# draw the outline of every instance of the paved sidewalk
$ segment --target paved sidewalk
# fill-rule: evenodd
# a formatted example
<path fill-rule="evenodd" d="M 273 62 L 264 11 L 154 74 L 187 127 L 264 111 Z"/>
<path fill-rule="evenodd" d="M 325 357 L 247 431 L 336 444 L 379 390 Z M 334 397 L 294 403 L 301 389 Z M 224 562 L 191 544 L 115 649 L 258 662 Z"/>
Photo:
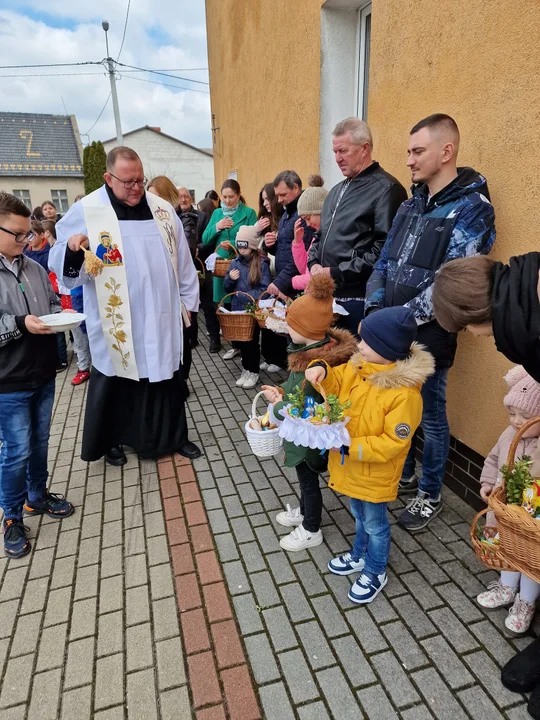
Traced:
<path fill-rule="evenodd" d="M 354 526 L 345 499 L 325 489 L 324 545 L 295 555 L 282 553 L 277 540 L 286 530 L 275 523 L 275 514 L 287 502 L 297 504 L 295 474 L 281 468 L 279 459 L 260 461 L 251 454 L 242 430 L 255 392 L 234 388 L 238 367 L 208 353 L 204 343 L 195 354 L 189 403 L 191 438 L 204 446 L 205 456 L 192 465 L 177 456 L 156 463 L 139 460 L 132 454 L 123 470 L 79 460 L 84 389 L 68 384 L 75 370 L 59 377 L 50 453 L 52 491 L 67 493 L 78 511 L 62 522 L 30 518 L 34 550 L 23 561 L 0 560 L 0 720 L 121 720 L 224 720 L 351 719 L 391 720 L 528 718 L 523 697 L 507 692 L 499 682 L 500 667 L 530 639 L 507 640 L 501 632 L 505 612 L 485 613 L 473 603 L 474 596 L 495 577 L 478 563 L 467 541 L 473 511 L 451 492 L 445 491 L 445 510 L 427 531 L 413 537 L 394 525 L 390 582 L 371 607 L 353 607 L 346 598 L 350 580 L 327 573 L 328 558 L 349 548 Z"/>

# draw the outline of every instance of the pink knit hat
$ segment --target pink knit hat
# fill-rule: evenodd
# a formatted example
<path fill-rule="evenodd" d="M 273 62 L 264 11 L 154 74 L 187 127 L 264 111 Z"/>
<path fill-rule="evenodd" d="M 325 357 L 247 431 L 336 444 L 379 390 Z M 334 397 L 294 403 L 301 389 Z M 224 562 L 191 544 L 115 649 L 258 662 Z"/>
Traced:
<path fill-rule="evenodd" d="M 522 366 L 514 366 L 507 374 L 504 378 L 510 389 L 503 402 L 505 407 L 514 407 L 523 411 L 533 416 L 540 416 L 540 386 L 525 370 Z"/>

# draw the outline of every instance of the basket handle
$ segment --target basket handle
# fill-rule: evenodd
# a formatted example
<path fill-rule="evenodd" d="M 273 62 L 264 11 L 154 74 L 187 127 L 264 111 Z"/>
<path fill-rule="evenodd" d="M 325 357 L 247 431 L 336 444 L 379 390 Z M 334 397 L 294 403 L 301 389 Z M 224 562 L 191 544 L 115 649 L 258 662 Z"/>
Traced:
<path fill-rule="evenodd" d="M 215 251 L 216 253 L 221 246 L 222 246 L 223 242 L 229 242 L 229 243 L 231 246 L 230 250 L 227 251 L 230 252 L 231 250 L 234 251 L 235 256 L 238 257 L 238 252 L 236 248 L 230 241 L 226 240 L 224 241 L 223 241 L 216 247 Z M 221 259 L 225 259 L 227 258 L 223 258 Z M 223 248 L 224 250 L 226 249 L 224 248 Z"/>
<path fill-rule="evenodd" d="M 243 291 L 235 291 L 224 296 L 218 305 L 218 310 L 223 304 L 225 299 L 229 297 L 238 295 L 239 294 L 243 294 L 250 298 L 253 303 L 255 302 L 254 298 L 248 293 L 247 293 Z"/>
<path fill-rule="evenodd" d="M 257 305 L 258 309 L 262 309 L 259 304 L 264 295 L 268 295 L 272 296 L 274 299 L 274 301 L 272 307 L 274 306 L 277 299 L 277 296 L 272 295 L 272 293 L 267 292 L 269 291 L 264 291 L 259 297 L 257 301 Z"/>
<path fill-rule="evenodd" d="M 326 411 L 328 412 L 330 411 L 330 407 L 328 402 L 326 393 L 323 387 L 319 383 L 315 383 L 314 389 L 322 396 Z M 304 378 L 302 385 L 302 389 L 305 393 L 305 387 L 308 381 Z"/>
<path fill-rule="evenodd" d="M 197 256 L 195 256 L 194 261 L 199 263 L 200 267 L 201 267 L 202 273 L 205 277 L 206 274 L 206 269 L 204 264 L 201 259 Z"/>
<path fill-rule="evenodd" d="M 510 446 L 507 460 L 507 464 L 510 471 L 512 471 L 514 467 L 515 460 L 515 456 L 519 442 L 524 434 L 529 429 L 534 425 L 540 422 L 540 417 L 537 416 L 526 422 L 517 432 Z"/>
<path fill-rule="evenodd" d="M 253 400 L 252 405 L 251 415 L 251 419 L 257 417 L 256 413 L 257 411 L 257 407 L 256 409 L 257 402 L 261 396 L 264 396 L 264 391 L 259 391 L 256 395 Z"/>

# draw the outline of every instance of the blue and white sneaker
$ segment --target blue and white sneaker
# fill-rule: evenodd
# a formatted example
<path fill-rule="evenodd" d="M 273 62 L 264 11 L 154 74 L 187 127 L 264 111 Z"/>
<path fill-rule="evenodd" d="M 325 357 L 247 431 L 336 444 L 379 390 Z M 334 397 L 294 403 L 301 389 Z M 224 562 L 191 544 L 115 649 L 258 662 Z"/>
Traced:
<path fill-rule="evenodd" d="M 354 603 L 359 604 L 367 604 L 372 602 L 387 584 L 387 576 L 386 572 L 380 575 L 375 575 L 369 572 L 363 572 L 361 576 L 352 586 L 348 594 L 348 598 Z"/>
<path fill-rule="evenodd" d="M 365 563 L 364 559 L 354 559 L 350 552 L 332 559 L 328 564 L 328 567 L 331 572 L 337 575 L 347 575 L 363 571 Z"/>

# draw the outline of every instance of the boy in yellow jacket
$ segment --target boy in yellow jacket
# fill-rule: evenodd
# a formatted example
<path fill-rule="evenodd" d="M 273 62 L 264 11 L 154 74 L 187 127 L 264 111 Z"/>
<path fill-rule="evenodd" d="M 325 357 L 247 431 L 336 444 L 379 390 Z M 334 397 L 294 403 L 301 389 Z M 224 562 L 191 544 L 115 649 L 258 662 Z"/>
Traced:
<path fill-rule="evenodd" d="M 348 429 L 352 443 L 345 450 L 344 462 L 340 450 L 330 452 L 329 467 L 331 488 L 350 497 L 351 511 L 356 520 L 356 537 L 351 551 L 330 561 L 328 568 L 335 574 L 344 575 L 360 572 L 360 577 L 351 587 L 348 597 L 353 603 L 364 604 L 372 602 L 387 583 L 386 571 L 390 547 L 390 527 L 387 514 L 387 503 L 396 499 L 399 480 L 413 437 L 422 417 L 421 386 L 434 371 L 434 361 L 431 355 L 415 342 L 417 325 L 413 315 L 406 307 L 391 307 L 372 314 L 361 323 L 358 351 L 347 364 L 332 368 L 323 361 L 314 361 L 304 374 L 312 385 L 320 383 L 327 394 L 336 394 L 341 402 L 350 401 Z"/>

